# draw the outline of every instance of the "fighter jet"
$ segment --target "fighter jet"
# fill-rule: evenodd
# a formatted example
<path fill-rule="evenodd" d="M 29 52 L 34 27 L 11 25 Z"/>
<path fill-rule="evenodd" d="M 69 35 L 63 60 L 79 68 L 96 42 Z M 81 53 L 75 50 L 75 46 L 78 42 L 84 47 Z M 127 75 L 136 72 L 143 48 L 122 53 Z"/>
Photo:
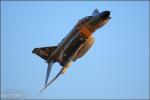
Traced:
<path fill-rule="evenodd" d="M 65 38 L 63 38 L 61 42 L 56 46 L 47 47 L 35 48 L 34 49 L 32 52 L 39 56 L 46 61 L 48 65 L 47 70 L 45 83 L 44 88 L 39 92 L 41 92 L 49 86 L 60 74 L 64 74 L 68 68 L 71 64 L 73 62 L 80 58 L 90 49 L 94 42 L 94 40 L 93 33 L 98 29 L 105 25 L 111 18 L 110 15 L 110 11 L 104 11 L 100 13 L 99 12 L 97 9 L 95 9 L 92 14 L 92 16 L 87 16 L 79 20 L 77 23 Z M 59 73 L 48 83 L 47 84 L 48 80 L 52 66 L 56 62 L 60 64 L 62 67 Z"/>

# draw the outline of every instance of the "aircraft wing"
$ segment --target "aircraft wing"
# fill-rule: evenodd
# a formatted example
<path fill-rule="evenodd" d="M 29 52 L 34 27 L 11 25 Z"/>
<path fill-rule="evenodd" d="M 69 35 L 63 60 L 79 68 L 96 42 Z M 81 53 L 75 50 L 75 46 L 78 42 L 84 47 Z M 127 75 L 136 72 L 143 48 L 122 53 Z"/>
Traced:
<path fill-rule="evenodd" d="M 73 59 L 73 61 L 77 61 L 76 60 L 84 55 L 85 55 L 85 54 L 92 46 L 94 42 L 94 37 L 90 37 L 80 48 L 78 52 L 76 54 Z"/>

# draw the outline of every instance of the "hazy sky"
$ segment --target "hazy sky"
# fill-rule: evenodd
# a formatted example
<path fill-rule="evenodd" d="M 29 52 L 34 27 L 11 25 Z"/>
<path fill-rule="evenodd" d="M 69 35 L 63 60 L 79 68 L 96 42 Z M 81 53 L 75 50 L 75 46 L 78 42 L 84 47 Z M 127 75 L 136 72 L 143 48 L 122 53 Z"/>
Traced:
<path fill-rule="evenodd" d="M 14 1 L 13 2 L 3 1 L 1 5 L 1 86 L 2 92 L 14 89 L 24 91 L 26 92 L 26 98 L 68 99 L 149 99 L 149 9 L 149 5 L 148 1 L 101 1 L 61 1 L 50 1 L 52 2 L 44 1 L 24 1 L 20 2 Z M 96 7 L 99 11 L 110 10 L 112 19 L 103 27 L 94 33 L 96 42 L 86 55 L 72 64 L 65 74 L 60 76 L 54 83 L 45 90 L 42 94 L 38 95 L 37 94 L 44 85 L 45 77 L 47 68 L 47 64 L 40 58 L 32 53 L 32 50 L 36 47 L 41 47 L 57 45 L 61 40 L 73 27 L 80 18 L 91 15 Z M 56 74 L 61 67 L 59 64 L 54 64 L 50 78 Z"/>

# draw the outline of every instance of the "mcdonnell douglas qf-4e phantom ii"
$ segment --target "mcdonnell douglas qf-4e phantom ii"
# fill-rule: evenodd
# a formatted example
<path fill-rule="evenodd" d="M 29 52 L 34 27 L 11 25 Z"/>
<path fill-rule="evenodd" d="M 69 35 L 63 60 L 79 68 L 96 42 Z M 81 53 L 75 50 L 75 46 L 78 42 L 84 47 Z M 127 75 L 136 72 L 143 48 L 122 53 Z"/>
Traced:
<path fill-rule="evenodd" d="M 82 57 L 89 49 L 90 49 L 94 42 L 94 38 L 92 34 L 98 29 L 102 27 L 104 25 L 109 21 L 111 17 L 110 16 L 110 11 L 104 11 L 100 13 L 99 12 L 97 9 L 95 9 L 92 14 L 92 16 L 88 16 L 79 20 L 75 26 L 70 32 L 58 45 L 58 46 L 45 47 L 39 48 L 34 48 L 34 50 L 32 52 L 44 59 L 48 64 L 48 66 L 46 76 L 45 84 L 44 88 L 39 92 L 41 92 L 46 88 L 61 74 L 65 73 L 68 68 L 73 60 L 74 63 L 78 58 Z M 62 67 L 62 68 L 58 74 L 47 84 L 49 76 L 52 66 L 55 62 L 59 62 Z"/>

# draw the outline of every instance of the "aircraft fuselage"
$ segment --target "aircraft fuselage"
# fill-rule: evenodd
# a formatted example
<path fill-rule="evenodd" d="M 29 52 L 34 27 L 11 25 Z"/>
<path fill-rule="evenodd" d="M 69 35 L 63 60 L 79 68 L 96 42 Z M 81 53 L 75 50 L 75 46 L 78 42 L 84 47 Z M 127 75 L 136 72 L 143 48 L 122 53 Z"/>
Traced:
<path fill-rule="evenodd" d="M 85 54 L 92 46 L 94 42 L 94 39 L 93 34 L 96 30 L 100 28 L 104 25 L 109 21 L 110 17 L 109 18 L 110 12 L 108 11 L 104 11 L 100 13 L 99 13 L 97 9 L 92 13 L 92 16 L 88 16 L 81 19 L 77 22 L 77 23 L 69 33 L 58 45 L 58 46 L 45 47 L 39 48 L 35 48 L 32 52 L 44 59 L 48 64 L 47 72 L 46 76 L 45 87 L 42 89 L 44 89 L 54 81 L 61 73 L 65 73 L 67 68 L 69 67 L 71 62 L 73 61 L 74 62 Z M 57 62 L 63 67 L 61 71 L 47 84 L 48 79 L 53 63 L 54 63 Z"/>

